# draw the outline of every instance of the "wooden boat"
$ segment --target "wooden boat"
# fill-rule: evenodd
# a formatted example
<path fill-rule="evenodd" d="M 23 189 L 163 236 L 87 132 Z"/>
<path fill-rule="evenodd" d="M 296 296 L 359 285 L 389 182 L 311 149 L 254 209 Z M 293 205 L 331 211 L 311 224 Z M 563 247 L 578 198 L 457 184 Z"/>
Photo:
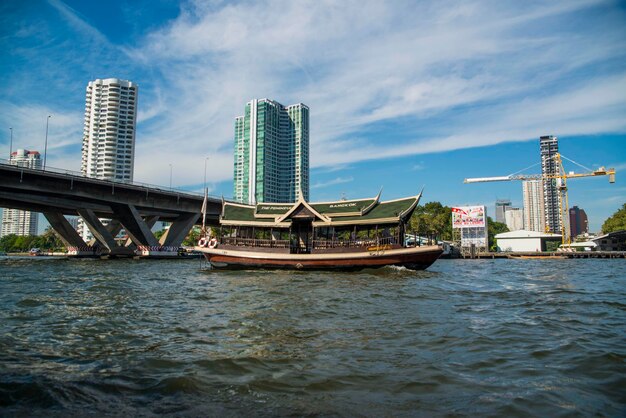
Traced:
<path fill-rule="evenodd" d="M 567 256 L 555 255 L 526 255 L 522 254 L 518 255 L 513 254 L 509 254 L 506 258 L 513 259 L 565 259 L 569 258 Z"/>
<path fill-rule="evenodd" d="M 214 268 L 241 269 L 347 270 L 357 270 L 394 265 L 416 270 L 427 269 L 443 252 L 441 245 L 406 246 L 405 241 L 406 224 L 419 201 L 422 194 L 404 199 L 380 202 L 380 192 L 376 198 L 316 203 L 308 203 L 303 198 L 294 203 L 262 203 L 251 205 L 229 202 L 223 202 L 219 231 L 213 236 L 202 237 L 195 249 L 203 254 Z"/>

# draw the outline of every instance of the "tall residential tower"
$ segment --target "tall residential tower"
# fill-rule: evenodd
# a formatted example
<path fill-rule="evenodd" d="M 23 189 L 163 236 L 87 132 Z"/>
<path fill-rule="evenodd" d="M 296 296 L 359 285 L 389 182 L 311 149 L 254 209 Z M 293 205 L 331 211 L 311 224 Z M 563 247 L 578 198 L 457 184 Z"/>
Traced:
<path fill-rule="evenodd" d="M 137 85 L 129 81 L 112 78 L 107 79 L 98 79 L 89 82 L 86 91 L 85 119 L 83 137 L 81 170 L 84 175 L 95 178 L 128 182 L 133 181 L 137 99 L 138 90 Z"/>
<path fill-rule="evenodd" d="M 114 78 L 90 80 L 86 89 L 86 103 L 85 107 L 81 173 L 89 177 L 122 182 L 132 182 L 134 167 L 135 138 L 137 111 L 138 86 L 130 81 Z M 86 241 L 91 240 L 91 233 L 84 222 L 79 218 L 79 232 Z"/>
<path fill-rule="evenodd" d="M 523 213 L 524 230 L 540 232 L 545 232 L 545 215 L 543 195 L 544 196 L 543 184 L 542 180 L 528 180 L 523 182 L 523 203 L 524 215 Z"/>
<path fill-rule="evenodd" d="M 2 223 L 0 229 L 0 237 L 12 234 L 23 236 L 32 235 L 37 235 L 38 231 L 38 213 L 13 209 L 4 208 L 2 214 Z M 42 169 L 42 163 L 39 152 L 20 149 L 11 153 L 9 164 L 34 169 Z"/>
<path fill-rule="evenodd" d="M 309 108 L 302 103 L 286 106 L 269 99 L 257 99 L 247 102 L 244 115 L 235 119 L 234 170 L 234 183 L 233 196 L 236 201 L 251 204 L 263 202 L 295 202 L 300 196 L 300 191 L 305 200 L 309 200 Z"/>
<path fill-rule="evenodd" d="M 561 229 L 562 221 L 559 207 L 559 195 L 557 187 L 557 178 L 544 178 L 547 176 L 555 176 L 559 173 L 559 168 L 555 159 L 555 154 L 558 153 L 558 137 L 549 135 L 551 136 L 540 136 L 540 146 L 542 173 L 544 177 L 543 184 L 543 195 L 545 214 L 545 226 L 547 232 L 557 233 L 561 233 Z"/>

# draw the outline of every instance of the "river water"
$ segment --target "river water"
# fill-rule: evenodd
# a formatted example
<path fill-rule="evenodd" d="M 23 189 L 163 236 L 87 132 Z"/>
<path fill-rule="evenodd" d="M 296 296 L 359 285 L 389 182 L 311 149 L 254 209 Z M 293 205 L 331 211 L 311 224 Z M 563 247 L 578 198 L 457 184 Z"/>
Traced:
<path fill-rule="evenodd" d="M 266 271 L 228 272 L 202 269 L 201 260 L 159 261 L 123 260 L 69 260 L 44 257 L 0 260 L 0 415 L 5 416 L 443 416 L 626 416 L 626 262 L 619 260 L 439 260 L 425 273 L 393 268 L 352 273 L 270 272 Z"/>

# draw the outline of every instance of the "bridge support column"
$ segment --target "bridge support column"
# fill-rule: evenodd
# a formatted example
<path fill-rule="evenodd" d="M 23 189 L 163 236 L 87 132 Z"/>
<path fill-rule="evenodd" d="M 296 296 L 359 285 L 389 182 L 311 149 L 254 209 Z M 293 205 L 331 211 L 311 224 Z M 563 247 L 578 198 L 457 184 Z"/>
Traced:
<path fill-rule="evenodd" d="M 149 230 L 151 231 L 154 226 L 160 217 L 156 215 L 150 215 L 152 216 L 147 216 L 143 218 L 144 221 L 148 227 Z M 135 247 L 135 245 L 133 242 L 131 238 L 128 238 L 125 244 L 125 246 L 130 247 Z"/>
<path fill-rule="evenodd" d="M 117 204 L 112 206 L 113 211 L 125 229 L 129 236 L 136 245 L 151 246 L 158 246 L 158 242 L 152 233 L 149 227 L 133 205 L 127 205 Z"/>
<path fill-rule="evenodd" d="M 177 218 L 166 232 L 160 239 L 161 244 L 165 246 L 179 247 L 193 226 L 200 215 L 196 214 L 180 214 Z"/>
<path fill-rule="evenodd" d="M 109 255 L 118 256 L 133 256 L 135 252 L 128 248 L 118 246 L 111 232 L 117 228 L 117 224 L 114 222 L 109 225 L 110 229 L 104 226 L 92 210 L 88 209 L 78 209 L 77 211 L 79 214 L 87 224 L 90 230 L 99 243 L 100 243 L 108 249 Z"/>
<path fill-rule="evenodd" d="M 110 219 L 108 224 L 107 225 L 103 225 L 111 235 L 114 238 L 118 235 L 122 228 L 123 227 L 120 222 L 114 219 Z M 92 239 L 89 243 L 89 245 L 94 246 L 98 242 L 96 238 L 92 238 Z"/>
<path fill-rule="evenodd" d="M 140 256 L 157 258 L 170 257 L 174 257 L 178 255 L 178 247 L 162 246 L 153 234 L 151 228 L 159 217 L 148 217 L 144 220 L 133 205 L 116 204 L 111 206 L 117 217 L 123 225 L 130 238 L 137 248 L 136 253 Z"/>
<path fill-rule="evenodd" d="M 61 213 L 55 212 L 43 212 L 45 217 L 68 249 L 68 256 L 79 257 L 86 257 L 95 256 L 96 254 L 95 248 L 91 245 L 86 244 L 78 233 Z"/>

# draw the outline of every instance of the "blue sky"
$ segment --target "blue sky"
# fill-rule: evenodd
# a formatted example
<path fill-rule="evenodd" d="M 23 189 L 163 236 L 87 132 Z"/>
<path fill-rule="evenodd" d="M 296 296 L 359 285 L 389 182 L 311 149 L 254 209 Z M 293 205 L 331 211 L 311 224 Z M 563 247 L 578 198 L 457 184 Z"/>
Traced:
<path fill-rule="evenodd" d="M 587 167 L 612 166 L 618 170 L 617 182 L 609 186 L 607 178 L 570 180 L 569 203 L 586 209 L 593 231 L 626 201 L 626 189 L 620 171 L 626 169 L 626 7 L 624 2 L 595 0 L 540 1 L 282 1 L 93 1 L 27 0 L 0 4 L 0 75 L 0 153 L 9 155 L 9 127 L 13 127 L 14 147 L 43 150 L 46 115 L 51 114 L 47 165 L 79 170 L 85 88 L 90 79 L 114 77 L 128 79 L 140 84 L 135 181 L 167 185 L 172 163 L 174 186 L 201 190 L 205 157 L 209 157 L 208 177 L 212 194 L 232 195 L 233 122 L 250 99 L 268 97 L 285 104 L 303 102 L 311 108 L 311 196 L 313 201 L 374 196 L 382 186 L 384 199 L 411 195 L 425 185 L 425 201 L 438 200 L 447 205 L 486 204 L 492 215 L 495 198 L 508 198 L 521 207 L 521 182 L 463 185 L 464 177 L 507 175 L 539 162 L 538 136 L 550 134 L 559 136 L 561 153 Z M 567 170 L 582 171 L 581 167 L 566 165 Z M 526 172 L 539 173 L 539 166 Z"/>

